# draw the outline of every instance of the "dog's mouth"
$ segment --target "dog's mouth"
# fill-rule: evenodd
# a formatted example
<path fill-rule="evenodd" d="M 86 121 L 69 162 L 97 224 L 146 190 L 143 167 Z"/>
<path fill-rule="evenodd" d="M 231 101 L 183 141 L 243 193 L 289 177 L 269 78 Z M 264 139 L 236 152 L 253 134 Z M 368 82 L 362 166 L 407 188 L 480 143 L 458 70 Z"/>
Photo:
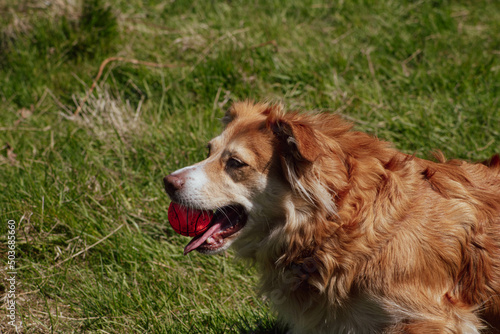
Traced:
<path fill-rule="evenodd" d="M 184 249 L 184 255 L 185 255 L 194 250 L 196 250 L 202 253 L 214 253 L 223 248 L 227 242 L 229 237 L 240 231 L 245 225 L 247 221 L 247 214 L 244 208 L 240 205 L 230 205 L 217 209 L 214 214 L 207 229 L 203 232 L 196 236 L 188 243 Z"/>

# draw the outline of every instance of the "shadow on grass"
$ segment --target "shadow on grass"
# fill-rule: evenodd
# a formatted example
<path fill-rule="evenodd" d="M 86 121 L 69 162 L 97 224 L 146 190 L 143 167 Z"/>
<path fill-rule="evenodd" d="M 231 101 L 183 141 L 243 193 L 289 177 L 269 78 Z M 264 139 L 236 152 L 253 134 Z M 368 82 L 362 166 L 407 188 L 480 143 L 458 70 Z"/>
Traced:
<path fill-rule="evenodd" d="M 246 328 L 240 328 L 240 333 L 243 334 L 284 334 L 288 333 L 287 328 L 283 325 L 275 321 L 269 322 L 271 321 L 263 321 L 256 324 L 253 325 L 255 326 L 244 327 Z"/>

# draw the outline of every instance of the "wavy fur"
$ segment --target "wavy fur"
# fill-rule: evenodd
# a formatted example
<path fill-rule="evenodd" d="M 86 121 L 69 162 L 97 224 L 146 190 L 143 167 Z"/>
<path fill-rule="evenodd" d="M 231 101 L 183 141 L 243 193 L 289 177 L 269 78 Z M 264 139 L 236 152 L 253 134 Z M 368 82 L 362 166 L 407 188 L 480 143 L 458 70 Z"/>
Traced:
<path fill-rule="evenodd" d="M 257 263 L 264 264 L 261 290 L 273 300 L 279 313 L 296 333 L 460 333 L 476 333 L 488 327 L 481 319 L 500 317 L 500 168 L 497 156 L 484 165 L 455 160 L 447 161 L 438 153 L 439 163 L 424 160 L 398 152 L 387 143 L 360 132 L 351 131 L 351 125 L 335 115 L 284 113 L 281 108 L 272 108 L 265 121 L 275 136 L 281 164 L 292 189 L 286 200 L 286 220 L 275 229 L 266 242 L 282 246 L 270 253 L 265 246 L 257 258 Z M 303 262 L 313 261 L 314 270 L 304 270 Z"/>

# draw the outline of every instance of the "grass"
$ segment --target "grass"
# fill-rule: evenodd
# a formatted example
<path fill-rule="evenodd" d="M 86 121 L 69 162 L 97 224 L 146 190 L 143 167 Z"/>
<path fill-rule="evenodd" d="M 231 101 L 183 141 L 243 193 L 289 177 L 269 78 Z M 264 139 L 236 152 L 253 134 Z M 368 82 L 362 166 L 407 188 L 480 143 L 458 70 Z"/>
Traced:
<path fill-rule="evenodd" d="M 481 161 L 500 151 L 500 38 L 500 4 L 496 1 L 290 1 L 158 1 L 91 0 L 80 2 L 26 0 L 16 3 L 0 0 L 0 218 L 0 253 L 7 254 L 7 221 L 12 218 L 17 224 L 17 315 L 26 333 L 73 332 L 140 333 L 284 333 L 266 301 L 255 294 L 256 273 L 244 263 L 233 262 L 231 252 L 222 256 L 181 255 L 187 240 L 168 227 L 166 209 L 169 202 L 162 188 L 162 176 L 205 157 L 205 142 L 221 130 L 219 120 L 231 101 L 248 98 L 283 101 L 288 108 L 340 113 L 355 123 L 357 128 L 392 142 L 401 150 L 428 158 L 433 149 L 441 149 L 446 156 Z M 91 96 L 84 100 L 103 60 L 113 56 L 160 64 L 174 64 L 174 68 L 159 68 L 120 61 L 109 63 Z M 4 297 L 0 315 L 0 332 L 14 332 L 2 312 L 6 312 Z M 0 291 L 5 295 L 8 281 L 0 281 Z M 81 112 L 72 115 L 83 100 Z"/>

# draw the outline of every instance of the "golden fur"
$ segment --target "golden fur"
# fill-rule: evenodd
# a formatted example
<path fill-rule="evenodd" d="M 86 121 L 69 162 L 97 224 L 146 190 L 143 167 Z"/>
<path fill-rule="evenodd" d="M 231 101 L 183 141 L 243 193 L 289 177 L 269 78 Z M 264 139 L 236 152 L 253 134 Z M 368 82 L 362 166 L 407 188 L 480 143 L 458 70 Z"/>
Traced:
<path fill-rule="evenodd" d="M 388 144 L 364 133 L 351 130 L 352 125 L 333 114 L 285 113 L 281 106 L 241 102 L 233 105 L 224 118 L 225 131 L 211 142 L 211 153 L 206 162 L 205 174 L 212 188 L 207 194 L 219 193 L 216 205 L 241 201 L 248 213 L 248 223 L 231 241 L 239 257 L 253 260 L 262 273 L 260 291 L 271 300 L 280 317 L 295 333 L 499 333 L 500 328 L 500 159 L 498 155 L 481 165 L 457 160 L 446 161 L 440 153 L 436 154 L 437 163 L 399 152 Z M 224 155 L 237 154 L 246 164 L 245 168 L 231 169 L 224 165 Z M 236 185 L 226 194 L 222 188 L 229 187 L 231 182 Z"/>

